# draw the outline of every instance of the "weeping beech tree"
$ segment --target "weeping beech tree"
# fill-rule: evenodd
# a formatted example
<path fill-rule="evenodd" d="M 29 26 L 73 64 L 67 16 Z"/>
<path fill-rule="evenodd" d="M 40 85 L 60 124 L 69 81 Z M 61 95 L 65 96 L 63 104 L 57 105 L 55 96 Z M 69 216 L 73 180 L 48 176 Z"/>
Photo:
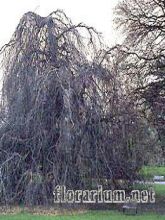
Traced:
<path fill-rule="evenodd" d="M 2 49 L 4 74 L 1 101 L 0 146 L 0 200 L 7 203 L 24 202 L 31 204 L 47 204 L 53 201 L 53 190 L 56 185 L 64 185 L 73 189 L 90 186 L 93 178 L 97 182 L 106 179 L 115 179 L 120 178 L 132 181 L 135 177 L 137 168 L 141 166 L 143 153 L 141 150 L 144 145 L 144 123 L 139 119 L 138 112 L 130 98 L 124 95 L 118 76 L 115 60 L 112 55 L 107 55 L 99 35 L 94 28 L 82 24 L 74 25 L 62 11 L 55 11 L 45 18 L 30 12 L 26 13 L 22 18 L 15 31 L 10 42 Z"/>

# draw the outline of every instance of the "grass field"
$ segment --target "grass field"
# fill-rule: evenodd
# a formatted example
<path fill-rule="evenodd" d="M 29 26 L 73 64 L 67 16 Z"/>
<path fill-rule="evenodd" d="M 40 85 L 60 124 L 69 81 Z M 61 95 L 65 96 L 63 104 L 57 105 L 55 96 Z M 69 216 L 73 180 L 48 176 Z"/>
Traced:
<path fill-rule="evenodd" d="M 153 188 L 154 188 L 156 195 L 161 195 L 165 197 L 165 185 L 161 185 L 155 184 Z"/>
<path fill-rule="evenodd" d="M 129 215 L 123 215 L 122 213 L 111 211 L 94 211 L 83 214 L 70 215 L 62 216 L 40 216 L 28 214 L 7 215 L 4 216 L 0 215 L 0 220 L 165 220 L 165 215 L 158 215 L 150 213 L 151 214 L 145 214 L 133 216 Z"/>
<path fill-rule="evenodd" d="M 165 166 L 145 166 L 141 169 L 140 173 L 145 179 L 146 180 L 153 180 L 153 177 L 156 176 L 165 176 Z M 161 196 L 165 197 L 165 185 L 155 184 L 135 184 L 134 188 L 135 187 L 137 189 L 146 189 L 150 187 L 151 186 L 153 187 L 157 196 Z"/>
<path fill-rule="evenodd" d="M 155 184 L 142 184 L 138 183 L 134 185 L 134 189 L 145 190 L 147 190 L 151 187 L 154 189 L 156 196 L 160 196 L 165 197 L 165 185 Z"/>
<path fill-rule="evenodd" d="M 165 176 L 165 166 L 158 166 L 160 167 L 156 166 L 145 166 L 141 169 L 140 174 L 146 179 L 150 179 L 154 177 L 155 176 Z"/>

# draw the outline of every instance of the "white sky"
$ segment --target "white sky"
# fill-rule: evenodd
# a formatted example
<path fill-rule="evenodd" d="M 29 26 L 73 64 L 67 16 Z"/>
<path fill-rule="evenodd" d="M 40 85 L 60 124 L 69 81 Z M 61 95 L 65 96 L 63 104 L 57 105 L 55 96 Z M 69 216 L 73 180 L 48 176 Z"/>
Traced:
<path fill-rule="evenodd" d="M 42 16 L 46 16 L 53 11 L 57 9 L 61 9 L 72 19 L 73 23 L 77 23 L 82 22 L 90 26 L 94 27 L 100 32 L 102 32 L 106 43 L 111 46 L 117 42 L 117 36 L 116 32 L 113 28 L 113 9 L 119 0 L 60 0 L 5 0 L 1 0 L 0 11 L 0 31 L 1 29 L 0 37 L 0 48 L 9 41 L 11 36 L 15 29 L 22 15 L 28 11 L 34 11 Z"/>

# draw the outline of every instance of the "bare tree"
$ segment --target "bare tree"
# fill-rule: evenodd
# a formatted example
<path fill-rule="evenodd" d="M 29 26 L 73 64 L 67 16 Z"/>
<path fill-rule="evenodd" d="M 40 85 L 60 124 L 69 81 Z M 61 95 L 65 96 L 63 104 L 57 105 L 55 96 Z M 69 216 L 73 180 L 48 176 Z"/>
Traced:
<path fill-rule="evenodd" d="M 143 107 L 143 109 L 147 109 L 147 115 L 149 120 L 158 131 L 159 140 L 161 141 L 162 150 L 164 153 L 164 136 L 165 132 L 164 121 L 165 110 L 164 106 L 165 102 L 165 77 L 164 70 L 165 64 L 164 60 L 165 56 L 164 50 L 165 44 L 164 31 L 165 33 L 165 5 L 163 0 L 147 0 L 143 1 L 139 0 L 133 0 L 129 1 L 125 0 L 120 2 L 116 9 L 116 24 L 121 27 L 125 35 L 125 40 L 123 44 L 119 49 L 122 55 L 121 70 L 126 77 L 129 81 L 131 85 L 131 89 L 137 97 Z"/>

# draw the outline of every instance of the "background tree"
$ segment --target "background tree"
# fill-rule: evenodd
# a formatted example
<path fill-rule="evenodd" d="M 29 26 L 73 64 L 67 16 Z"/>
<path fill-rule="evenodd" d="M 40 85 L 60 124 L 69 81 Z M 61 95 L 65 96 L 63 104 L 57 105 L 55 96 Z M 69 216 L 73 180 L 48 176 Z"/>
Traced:
<path fill-rule="evenodd" d="M 165 40 L 164 36 L 165 30 L 165 4 L 163 0 L 143 0 L 134 0 L 128 1 L 126 0 L 119 3 L 116 9 L 116 24 L 121 27 L 125 36 L 125 39 L 122 46 L 119 49 L 121 55 L 120 57 L 121 63 L 120 68 L 122 73 L 129 84 L 129 90 L 133 91 L 136 96 L 139 103 L 145 110 L 146 115 L 148 119 L 156 129 L 160 140 L 163 153 L 164 153 L 165 135 L 165 71 Z"/>

